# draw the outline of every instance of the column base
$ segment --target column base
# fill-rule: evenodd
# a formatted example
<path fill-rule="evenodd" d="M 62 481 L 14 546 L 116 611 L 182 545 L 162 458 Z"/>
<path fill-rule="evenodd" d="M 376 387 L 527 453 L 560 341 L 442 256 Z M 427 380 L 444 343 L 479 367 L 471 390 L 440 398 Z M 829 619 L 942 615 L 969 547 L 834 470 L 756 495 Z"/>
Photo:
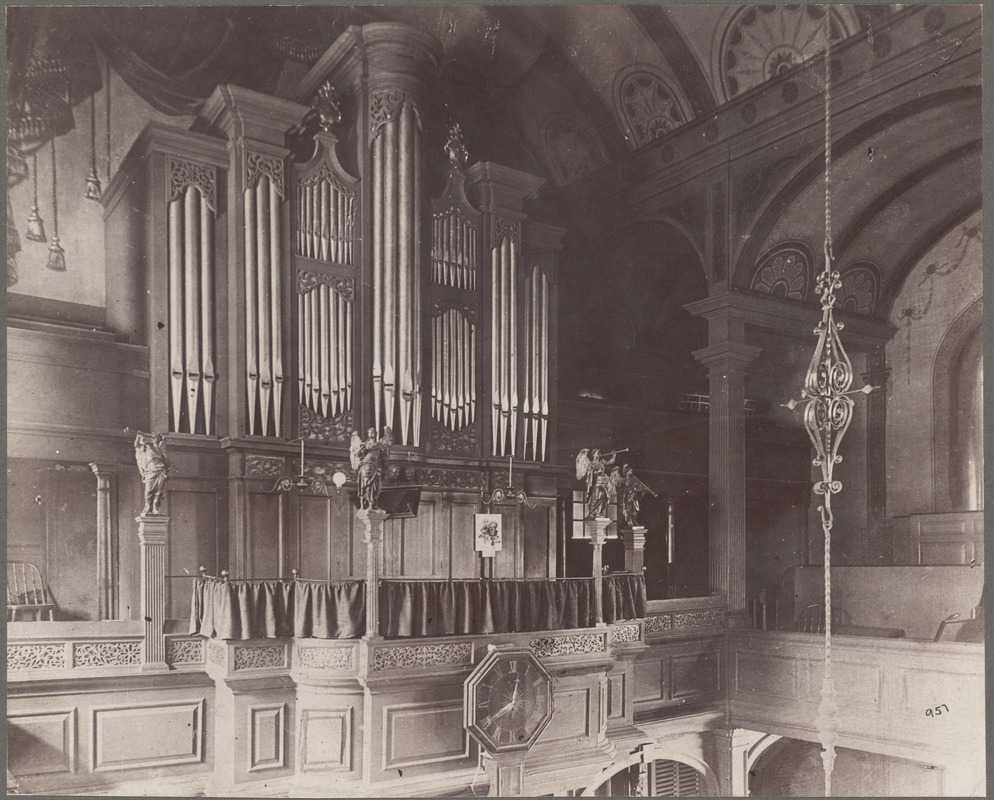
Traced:
<path fill-rule="evenodd" d="M 155 662 L 151 663 L 140 664 L 140 671 L 143 673 L 153 673 L 168 672 L 172 670 L 167 663 L 161 662 Z"/>

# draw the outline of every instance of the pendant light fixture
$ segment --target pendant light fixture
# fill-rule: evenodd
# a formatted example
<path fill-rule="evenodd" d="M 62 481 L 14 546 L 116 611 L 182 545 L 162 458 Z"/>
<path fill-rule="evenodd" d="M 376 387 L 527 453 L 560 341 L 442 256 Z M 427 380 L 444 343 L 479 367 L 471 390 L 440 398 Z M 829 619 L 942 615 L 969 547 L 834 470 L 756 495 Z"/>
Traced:
<path fill-rule="evenodd" d="M 96 166 L 96 148 L 95 133 L 96 125 L 95 92 L 91 94 L 91 121 L 91 149 L 90 170 L 86 180 L 85 195 L 86 199 L 97 201 L 100 200 L 102 189 Z"/>
<path fill-rule="evenodd" d="M 27 222 L 28 227 L 25 235 L 27 239 L 36 242 L 43 242 L 47 241 L 43 220 L 40 215 L 38 207 L 38 184 L 37 161 L 37 155 L 35 152 L 32 156 L 33 190 L 33 196 L 32 205 Z"/>
<path fill-rule="evenodd" d="M 819 510 L 824 538 L 824 667 L 817 723 L 825 780 L 825 797 L 832 797 L 832 779 L 838 739 L 839 715 L 832 669 L 831 540 L 833 523 L 832 496 L 841 492 L 843 484 L 833 477 L 834 466 L 843 459 L 838 453 L 841 441 L 852 420 L 854 404 L 853 394 L 872 392 L 874 387 L 867 385 L 852 391 L 853 367 L 839 336 L 844 324 L 834 319 L 835 292 L 841 288 L 839 273 L 833 269 L 831 198 L 831 34 L 830 7 L 825 5 L 825 228 L 823 269 L 817 280 L 816 287 L 822 310 L 822 318 L 815 330 L 818 341 L 807 371 L 801 401 L 791 400 L 786 405 L 791 409 L 804 404 L 804 424 L 815 450 L 813 465 L 820 468 L 822 479 L 814 484 L 813 491 L 824 498 Z"/>
<path fill-rule="evenodd" d="M 56 153 L 55 136 L 51 140 L 52 188 L 53 226 L 53 236 L 49 248 L 49 254 L 47 266 L 50 270 L 61 272 L 66 271 L 65 252 L 59 241 L 58 230 L 58 209 Z"/>

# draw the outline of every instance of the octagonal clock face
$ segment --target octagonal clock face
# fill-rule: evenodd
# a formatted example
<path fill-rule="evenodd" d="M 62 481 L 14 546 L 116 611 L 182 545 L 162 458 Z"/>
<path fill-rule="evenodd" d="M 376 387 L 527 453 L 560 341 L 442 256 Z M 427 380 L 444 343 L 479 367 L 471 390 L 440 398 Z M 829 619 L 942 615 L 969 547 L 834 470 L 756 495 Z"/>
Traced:
<path fill-rule="evenodd" d="M 530 652 L 525 652 L 495 652 L 488 655 L 467 682 L 467 726 L 485 748 L 491 752 L 505 752 L 530 748 L 552 717 L 551 676 Z"/>

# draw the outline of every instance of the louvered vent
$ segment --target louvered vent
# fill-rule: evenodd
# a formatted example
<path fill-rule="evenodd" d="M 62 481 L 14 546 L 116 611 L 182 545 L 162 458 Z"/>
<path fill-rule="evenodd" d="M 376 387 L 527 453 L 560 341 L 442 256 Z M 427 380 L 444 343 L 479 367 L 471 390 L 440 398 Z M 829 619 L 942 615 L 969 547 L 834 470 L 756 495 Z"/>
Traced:
<path fill-rule="evenodd" d="M 666 760 L 655 760 L 654 765 L 654 789 L 653 796 L 689 797 L 700 796 L 700 776 L 698 772 L 688 765 L 679 762 Z"/>

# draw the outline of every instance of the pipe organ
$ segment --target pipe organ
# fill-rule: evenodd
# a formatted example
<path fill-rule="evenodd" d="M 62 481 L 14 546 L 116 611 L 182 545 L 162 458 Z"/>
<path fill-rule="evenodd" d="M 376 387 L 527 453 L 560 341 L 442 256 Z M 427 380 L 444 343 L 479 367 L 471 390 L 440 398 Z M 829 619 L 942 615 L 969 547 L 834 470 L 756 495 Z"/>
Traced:
<path fill-rule="evenodd" d="M 139 138 L 104 195 L 108 263 L 107 319 L 121 338 L 148 349 L 148 429 L 182 434 L 185 451 L 201 453 L 185 475 L 217 481 L 219 458 L 229 474 L 213 488 L 228 506 L 214 518 L 226 527 L 234 574 L 285 572 L 286 563 L 263 568 L 273 558 L 299 559 L 291 541 L 270 552 L 262 531 L 276 528 L 305 542 L 309 517 L 295 501 L 278 505 L 269 493 L 275 475 L 297 471 L 291 439 L 309 438 L 314 462 L 332 471 L 347 462 L 351 431 L 390 427 L 405 482 L 466 493 L 450 516 L 443 508 L 424 518 L 455 520 L 477 507 L 480 488 L 506 474 L 508 456 L 524 469 L 530 494 L 542 502 L 520 519 L 554 537 L 556 473 L 544 469 L 555 453 L 556 254 L 563 231 L 531 220 L 525 205 L 545 180 L 489 162 L 451 161 L 443 193 L 430 197 L 427 178 L 446 160 L 446 150 L 425 151 L 435 105 L 426 98 L 437 87 L 438 42 L 428 34 L 399 24 L 378 23 L 347 29 L 284 100 L 226 84 L 215 89 L 190 132 L 152 123 Z M 511 549 L 495 574 L 555 575 L 555 544 L 531 567 Z M 347 113 L 322 114 L 320 102 L 336 96 Z M 453 545 L 435 544 L 431 552 L 451 552 Z M 453 570 L 474 574 L 468 561 Z"/>

